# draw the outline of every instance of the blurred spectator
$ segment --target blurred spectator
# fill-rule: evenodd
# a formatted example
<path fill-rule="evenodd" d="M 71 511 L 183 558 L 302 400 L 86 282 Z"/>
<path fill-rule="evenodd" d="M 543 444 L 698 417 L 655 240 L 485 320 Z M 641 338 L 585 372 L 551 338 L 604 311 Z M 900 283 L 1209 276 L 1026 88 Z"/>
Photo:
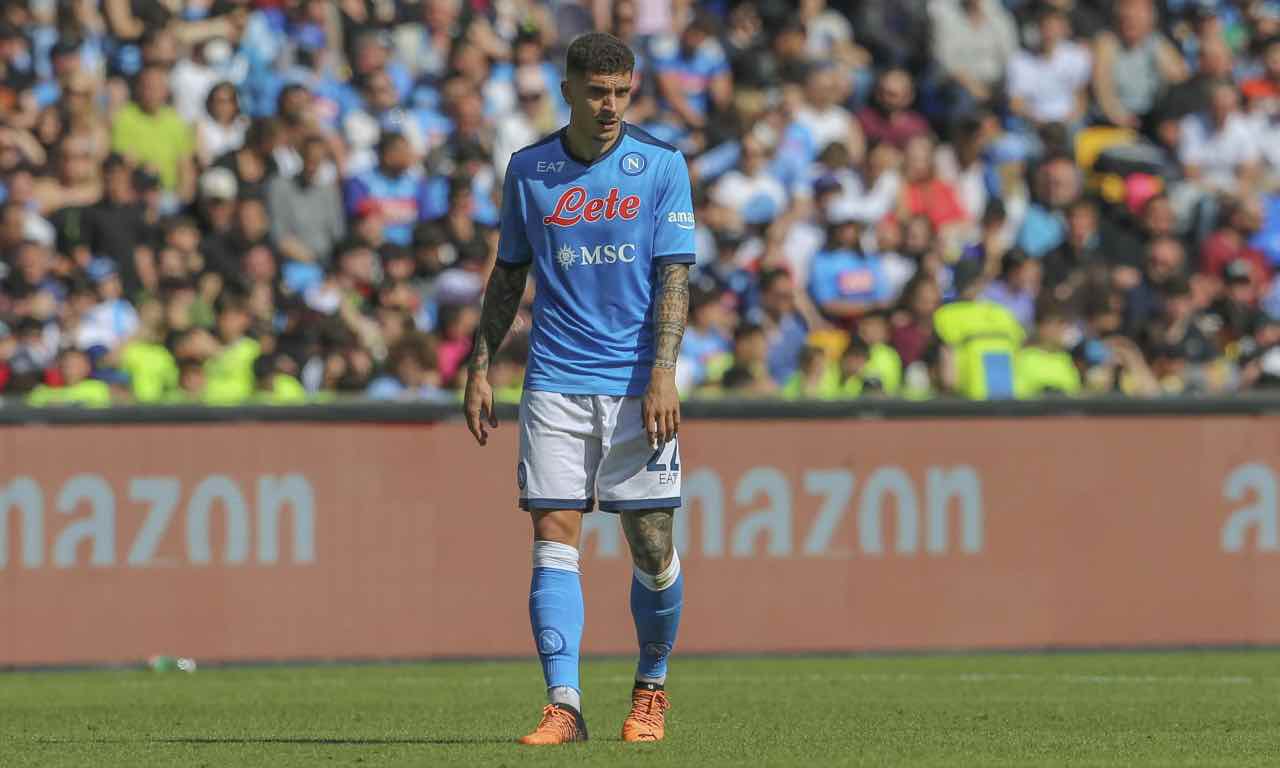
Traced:
<path fill-rule="evenodd" d="M 988 284 L 982 293 L 982 298 L 1001 305 L 1008 309 L 1024 328 L 1031 329 L 1034 323 L 1036 300 L 1040 292 L 1041 284 L 1041 267 L 1039 262 L 1031 260 L 1020 250 L 1014 249 L 1005 254 L 1001 262 L 999 277 Z"/>
<path fill-rule="evenodd" d="M 157 172 L 164 190 L 190 200 L 195 182 L 194 152 L 195 144 L 192 129 L 169 104 L 169 85 L 166 71 L 158 66 L 148 66 L 138 74 L 132 87 L 132 101 L 118 112 L 112 125 L 112 149 Z"/>
<path fill-rule="evenodd" d="M 905 149 L 902 175 L 903 179 L 898 207 L 898 216 L 904 220 L 919 216 L 927 218 L 941 240 L 952 250 L 958 250 L 958 246 L 967 233 L 966 225 L 970 223 L 969 213 L 964 206 L 955 187 L 949 182 L 938 177 L 936 172 L 935 143 L 929 135 L 922 135 L 911 139 Z"/>
<path fill-rule="evenodd" d="M 1018 353 L 1016 364 L 1018 396 L 1022 398 L 1035 398 L 1049 395 L 1070 396 L 1078 394 L 1082 387 L 1080 375 L 1073 357 L 1066 351 L 1066 342 L 1070 328 L 1069 318 L 1059 305 L 1047 303 L 1038 310 L 1035 320 L 1035 332 L 1029 344 Z"/>
<path fill-rule="evenodd" d="M 305 388 L 296 378 L 288 373 L 289 367 L 288 358 L 280 355 L 261 355 L 254 360 L 252 371 L 254 379 L 255 391 L 251 399 L 261 403 L 273 405 L 293 405 L 305 403 L 308 399 Z"/>
<path fill-rule="evenodd" d="M 935 282 L 926 275 L 921 274 L 913 278 L 904 288 L 899 305 L 891 316 L 890 342 L 904 366 L 910 366 L 923 358 L 933 335 L 933 314 L 941 304 L 941 293 Z"/>
<path fill-rule="evenodd" d="M 1201 247 L 1199 269 L 1202 274 L 1215 279 L 1224 279 L 1227 266 L 1242 262 L 1248 266 L 1250 279 L 1260 292 L 1270 283 L 1272 268 L 1261 251 L 1249 244 L 1263 224 L 1263 213 L 1260 201 L 1255 196 L 1242 199 L 1226 199 L 1219 211 L 1219 227 L 1205 239 Z"/>
<path fill-rule="evenodd" d="M 1067 211 L 1067 232 L 1064 242 L 1043 257 L 1042 284 L 1044 294 L 1059 303 L 1069 302 L 1089 281 L 1106 280 L 1108 276 L 1108 266 L 1103 252 L 1096 204 L 1088 200 L 1081 200 L 1072 204 Z"/>
<path fill-rule="evenodd" d="M 815 64 L 808 75 L 805 85 L 804 103 L 795 114 L 796 122 L 807 132 L 812 146 L 821 149 L 833 143 L 843 143 L 853 163 L 861 164 L 865 155 L 865 140 L 861 127 L 843 103 L 849 95 L 849 89 L 833 65 L 825 64 Z"/>
<path fill-rule="evenodd" d="M 249 307 L 244 297 L 226 296 L 218 309 L 216 349 L 205 364 L 206 387 L 204 397 L 206 402 L 215 405 L 229 405 L 243 402 L 249 399 L 257 388 L 254 363 L 261 351 L 260 343 L 247 335 L 253 322 Z"/>
<path fill-rule="evenodd" d="M 1114 6 L 1114 29 L 1103 30 L 1094 40 L 1094 71 L 1093 90 L 1101 116 L 1112 125 L 1139 129 L 1161 94 L 1168 88 L 1187 79 L 1186 65 L 1175 48 L 1156 27 L 1157 13 L 1152 0 L 1117 0 Z"/>
<path fill-rule="evenodd" d="M 722 378 L 722 389 L 729 394 L 745 396 L 754 396 L 772 394 L 778 391 L 776 380 L 770 376 L 767 364 L 768 350 L 769 346 L 764 329 L 752 323 L 742 323 L 735 331 L 733 343 L 733 362 Z M 796 364 L 799 363 L 798 350 Z"/>
<path fill-rule="evenodd" d="M 662 106 L 685 128 L 697 130 L 706 127 L 708 118 L 714 112 L 726 109 L 732 96 L 733 83 L 724 51 L 715 37 L 716 26 L 711 16 L 705 13 L 698 13 L 677 37 L 664 37 L 653 42 L 652 50 Z"/>
<path fill-rule="evenodd" d="M 437 354 L 433 337 L 417 333 L 405 336 L 392 347 L 387 359 L 386 373 L 372 381 L 368 390 L 369 397 L 382 400 L 393 400 L 444 399 L 447 395 L 441 387 L 441 379 L 436 360 Z"/>
<path fill-rule="evenodd" d="M 89 407 L 105 407 L 111 405 L 111 396 L 110 387 L 105 382 L 89 378 L 92 368 L 88 355 L 83 351 L 74 347 L 67 347 L 60 352 L 57 359 L 60 384 L 41 384 L 33 389 L 27 398 L 27 404 L 34 406 L 65 405 L 75 405 Z"/>
<path fill-rule="evenodd" d="M 734 316 L 725 304 L 725 294 L 709 280 L 695 282 L 691 287 L 689 318 L 688 325 L 682 340 L 677 373 L 677 383 L 682 391 L 692 391 L 698 387 L 717 380 L 729 365 Z"/>
<path fill-rule="evenodd" d="M 240 110 L 239 99 L 236 89 L 231 83 L 222 82 L 213 86 L 208 92 L 205 107 L 205 113 L 196 124 L 196 139 L 197 155 L 202 165 L 206 165 L 228 152 L 238 149 L 243 145 L 246 131 L 250 121 Z"/>
<path fill-rule="evenodd" d="M 782 388 L 782 396 L 788 399 L 799 400 L 829 400 L 838 398 L 841 393 L 840 369 L 827 360 L 825 349 L 817 346 L 805 346 L 800 351 L 797 370 L 791 376 Z"/>
<path fill-rule="evenodd" d="M 911 108 L 915 99 L 914 86 L 910 74 L 902 69 L 889 69 L 882 73 L 877 82 L 871 103 L 857 113 L 857 118 L 866 141 L 870 144 L 887 143 L 901 150 L 905 148 L 909 140 L 929 133 L 928 124 L 924 117 Z"/>
<path fill-rule="evenodd" d="M 155 300 L 141 302 L 138 308 L 139 322 L 138 332 L 120 348 L 119 368 L 128 376 L 133 397 L 138 403 L 151 403 L 162 402 L 170 393 L 178 388 L 179 370 L 172 354 L 165 344 L 165 321 L 163 305 Z"/>
<path fill-rule="evenodd" d="M 940 71 L 943 96 L 947 117 L 967 113 L 978 106 L 997 104 L 1002 98 L 1001 90 L 1009 61 L 1017 48 L 1017 38 L 1013 18 L 998 0 L 936 0 L 929 5 L 933 33 L 932 50 Z"/>
<path fill-rule="evenodd" d="M 1024 340 L 1025 332 L 1018 320 L 1003 306 L 980 298 L 986 286 L 981 266 L 972 261 L 962 261 L 956 270 L 955 280 L 956 301 L 944 305 L 934 313 L 935 332 L 942 344 L 939 377 L 946 390 L 970 399 L 999 399 L 1014 397 L 1014 359 Z"/>
<path fill-rule="evenodd" d="M 1218 83 L 1211 88 L 1208 113 L 1189 115 L 1182 122 L 1180 136 L 1179 157 L 1189 178 L 1214 191 L 1225 192 L 1251 188 L 1259 169 L 1261 153 L 1256 140 L 1257 134 L 1239 108 L 1239 96 L 1235 86 L 1229 83 Z"/>
<path fill-rule="evenodd" d="M 493 152 L 493 164 L 498 175 L 502 176 L 513 153 L 547 135 L 558 127 L 556 114 L 550 93 L 546 87 L 541 70 L 522 66 L 514 72 L 514 85 L 517 109 L 497 126 Z"/>
<path fill-rule="evenodd" d="M 868 311 L 886 306 L 891 299 L 889 283 L 877 255 L 863 253 L 860 244 L 859 225 L 850 212 L 840 211 L 832 216 L 828 229 L 827 244 L 814 258 L 809 271 L 809 295 L 826 318 L 843 327 L 851 327 L 855 320 Z"/>
<path fill-rule="evenodd" d="M 1201 40 L 1195 73 L 1186 80 L 1171 87 L 1162 102 L 1163 111 L 1171 116 L 1180 118 L 1190 114 L 1210 112 L 1213 106 L 1213 90 L 1220 84 L 1230 84 L 1233 79 L 1233 60 L 1230 48 L 1220 34 Z"/>
<path fill-rule="evenodd" d="M 890 314 L 886 311 L 878 310 L 867 314 L 859 321 L 856 332 L 842 355 L 843 395 L 851 397 L 869 395 L 896 396 L 900 394 L 904 372 L 902 361 L 896 350 L 888 343 L 890 336 Z"/>
<path fill-rule="evenodd" d="M 712 196 L 718 204 L 739 212 L 743 221 L 749 224 L 758 224 L 767 222 L 782 214 L 787 205 L 787 192 L 781 182 L 769 172 L 770 150 L 757 138 L 749 136 L 742 141 L 741 168 L 729 171 L 718 181 L 712 191 Z"/>
<path fill-rule="evenodd" d="M 341 194 L 336 184 L 325 179 L 333 173 L 327 144 L 323 138 L 313 135 L 304 139 L 301 149 L 303 163 L 300 173 L 292 178 L 277 176 L 268 183 L 266 197 L 272 241 L 287 260 L 320 267 L 328 263 L 334 245 L 347 235 Z"/>
<path fill-rule="evenodd" d="M 760 329 L 764 335 L 767 372 L 773 382 L 785 382 L 798 364 L 799 349 L 804 345 L 809 328 L 809 323 L 797 308 L 796 285 L 786 270 L 772 269 L 762 272 L 759 282 L 760 300 L 757 309 L 750 313 L 747 321 Z"/>
<path fill-rule="evenodd" d="M 414 159 L 408 140 L 402 134 L 386 133 L 379 139 L 377 147 L 378 166 L 351 179 L 346 188 L 346 209 L 350 215 L 378 214 L 382 222 L 382 233 L 387 241 L 400 245 L 410 245 L 414 224 L 427 218 L 425 180 L 413 169 Z"/>
<path fill-rule="evenodd" d="M 928 59 L 930 18 L 928 12 L 930 0 L 865 0 L 858 4 L 858 10 L 854 20 L 854 26 L 858 31 L 859 40 L 868 48 L 874 61 L 892 67 L 903 67 L 919 75 Z"/>
<path fill-rule="evenodd" d="M 132 304 L 123 297 L 124 289 L 115 265 L 109 259 L 101 258 L 93 261 L 86 270 L 96 289 L 98 302 L 81 320 L 76 337 L 76 345 L 85 350 L 101 348 L 109 352 L 114 350 L 135 333 L 139 326 L 139 318 Z"/>
<path fill-rule="evenodd" d="M 1152 239 L 1146 249 L 1144 269 L 1140 282 L 1129 288 L 1125 298 L 1125 332 L 1133 338 L 1138 338 L 1143 331 L 1162 311 L 1166 289 L 1177 281 L 1185 282 L 1189 271 L 1184 247 L 1180 241 L 1173 237 L 1161 236 Z"/>
<path fill-rule="evenodd" d="M 1038 44 L 1035 51 L 1017 51 L 1009 62 L 1008 85 L 1011 111 L 1035 125 L 1054 123 L 1079 125 L 1086 115 L 1088 103 L 1087 88 L 1091 73 L 1091 56 L 1087 49 L 1071 41 L 1069 19 L 1063 11 L 1050 7 L 1042 12 L 1038 25 Z"/>
<path fill-rule="evenodd" d="M 1241 376 L 1243 387 L 1257 389 L 1274 389 L 1280 385 L 1280 320 L 1270 316 L 1263 316 L 1253 337 L 1249 339 L 1241 357 L 1243 368 Z"/>
<path fill-rule="evenodd" d="M 1081 191 L 1081 181 L 1078 170 L 1068 155 L 1054 155 L 1045 159 L 1035 171 L 1034 201 L 1027 211 L 1017 236 L 1017 245 L 1033 258 L 1040 258 L 1066 241 L 1067 232 L 1066 213 L 1070 206 L 1079 199 Z"/>

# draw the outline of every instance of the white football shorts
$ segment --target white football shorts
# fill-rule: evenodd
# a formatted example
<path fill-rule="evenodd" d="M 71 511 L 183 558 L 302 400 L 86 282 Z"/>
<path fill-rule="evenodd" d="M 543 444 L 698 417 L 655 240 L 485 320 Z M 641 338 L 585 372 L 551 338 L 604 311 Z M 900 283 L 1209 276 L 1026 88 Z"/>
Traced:
<path fill-rule="evenodd" d="M 588 513 L 597 502 L 603 512 L 680 507 L 681 500 L 681 474 L 678 442 L 673 440 L 654 449 L 648 440 L 641 415 L 641 397 L 563 394 L 525 389 L 520 406 L 520 451 L 517 475 L 520 508 L 528 510 L 578 509 Z"/>

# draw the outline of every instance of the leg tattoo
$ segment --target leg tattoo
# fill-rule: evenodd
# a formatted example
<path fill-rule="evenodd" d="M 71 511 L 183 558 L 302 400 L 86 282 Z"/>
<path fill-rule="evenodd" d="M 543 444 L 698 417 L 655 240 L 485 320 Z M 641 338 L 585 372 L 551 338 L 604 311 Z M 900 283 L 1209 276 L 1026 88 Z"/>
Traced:
<path fill-rule="evenodd" d="M 673 543 L 672 534 L 674 510 L 668 509 L 623 512 L 621 522 L 623 530 L 629 545 L 634 565 L 640 570 L 648 574 L 655 575 L 661 573 L 670 565 L 673 555 Z"/>

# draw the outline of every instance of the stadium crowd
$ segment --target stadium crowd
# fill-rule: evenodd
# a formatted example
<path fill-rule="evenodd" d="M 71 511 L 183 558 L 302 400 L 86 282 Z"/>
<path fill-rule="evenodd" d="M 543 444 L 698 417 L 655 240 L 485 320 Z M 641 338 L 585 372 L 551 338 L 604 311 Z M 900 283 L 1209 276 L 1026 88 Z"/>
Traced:
<path fill-rule="evenodd" d="M 693 175 L 698 253 L 678 380 L 683 394 L 816 398 L 1198 393 L 1248 390 L 1280 384 L 1280 108 L 1280 4 L 1272 0 L 798 0 L 613 0 L 0 0 L 0 393 L 6 402 L 104 404 L 115 402 L 290 403 L 344 396 L 396 399 L 455 399 L 496 246 L 497 198 L 510 153 L 563 125 L 568 115 L 559 88 L 564 48 L 577 33 L 605 28 L 638 52 L 630 121 L 684 150 Z M 529 316 L 526 309 L 491 371 L 499 398 L 519 398 Z"/>

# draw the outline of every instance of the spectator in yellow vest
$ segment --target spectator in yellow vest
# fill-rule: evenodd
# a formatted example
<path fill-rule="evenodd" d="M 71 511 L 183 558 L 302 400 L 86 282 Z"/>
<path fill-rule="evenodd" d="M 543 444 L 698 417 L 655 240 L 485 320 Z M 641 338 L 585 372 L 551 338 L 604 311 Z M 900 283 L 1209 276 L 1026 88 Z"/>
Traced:
<path fill-rule="evenodd" d="M 957 300 L 941 307 L 934 314 L 935 333 L 943 346 L 939 349 L 940 377 L 945 389 L 972 400 L 1013 398 L 1015 377 L 1014 365 L 1015 357 L 1024 339 L 1025 332 L 1014 315 L 1002 305 L 981 298 L 986 282 L 982 264 L 972 260 L 963 260 L 956 266 L 953 279 Z"/>
<path fill-rule="evenodd" d="M 213 405 L 234 405 L 244 402 L 254 394 L 255 388 L 254 363 L 261 351 L 259 343 L 247 335 L 252 321 L 247 304 L 243 298 L 232 297 L 223 300 L 218 314 L 217 327 L 221 349 L 205 362 L 206 388 L 206 402 Z"/>
<path fill-rule="evenodd" d="M 1060 306 L 1050 303 L 1042 303 L 1037 312 L 1035 340 L 1018 353 L 1015 366 L 1017 397 L 1022 398 L 1036 398 L 1052 395 L 1079 395 L 1081 388 L 1081 377 L 1073 357 L 1066 349 L 1066 341 L 1070 326 L 1067 316 Z"/>
<path fill-rule="evenodd" d="M 111 395 L 109 385 L 102 381 L 89 378 L 92 370 L 88 355 L 82 350 L 75 348 L 68 348 L 60 352 L 58 358 L 58 366 L 62 381 L 62 386 L 38 385 L 28 396 L 27 401 L 31 406 L 74 405 L 92 407 L 108 407 L 111 403 Z"/>

